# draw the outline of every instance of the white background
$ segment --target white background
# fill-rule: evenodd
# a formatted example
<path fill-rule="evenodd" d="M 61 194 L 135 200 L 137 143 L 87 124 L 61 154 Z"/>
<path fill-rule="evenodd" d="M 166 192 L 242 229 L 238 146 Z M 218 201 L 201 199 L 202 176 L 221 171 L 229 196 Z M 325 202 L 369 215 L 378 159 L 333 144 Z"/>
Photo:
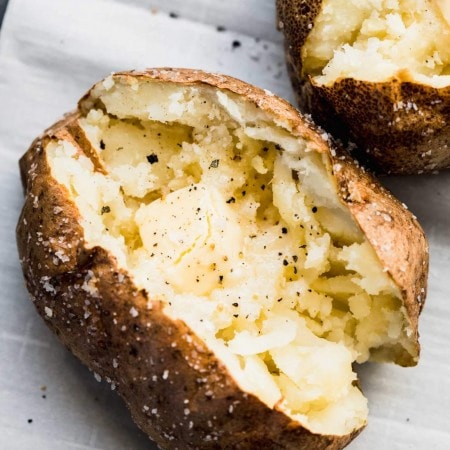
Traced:
<path fill-rule="evenodd" d="M 35 312 L 24 288 L 16 251 L 14 229 L 23 202 L 17 162 L 36 135 L 67 111 L 74 108 L 77 100 L 91 84 L 115 70 L 161 66 L 190 67 L 223 72 L 270 90 L 288 99 L 294 100 L 283 62 L 282 38 L 275 29 L 274 0 L 10 0 L 0 36 L 0 329 L 0 449 L 38 449 L 55 450 L 78 449 L 148 449 L 155 448 L 132 422 L 121 400 L 105 385 L 95 382 L 93 375 L 73 357 L 47 329 Z M 370 364 L 358 369 L 371 409 L 369 426 L 360 437 L 348 447 L 352 450 L 407 450 L 450 450 L 450 172 L 432 176 L 393 178 L 383 180 L 418 217 L 428 235 L 431 246 L 431 265 L 427 305 L 421 319 L 422 360 L 417 368 L 404 369 L 389 365 Z M 238 40 L 242 46 L 232 49 L 233 40 Z M 225 26 L 227 31 L 217 32 L 217 25 Z M 170 18 L 169 12 L 176 12 L 179 18 Z"/>

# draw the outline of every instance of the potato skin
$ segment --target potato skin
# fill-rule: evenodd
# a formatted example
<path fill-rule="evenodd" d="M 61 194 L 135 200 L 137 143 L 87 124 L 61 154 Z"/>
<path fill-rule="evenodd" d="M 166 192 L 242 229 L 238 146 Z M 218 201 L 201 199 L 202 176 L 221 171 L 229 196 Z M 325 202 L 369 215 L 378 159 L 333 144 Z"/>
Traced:
<path fill-rule="evenodd" d="M 346 446 L 361 430 L 342 437 L 313 434 L 279 411 L 271 410 L 252 395 L 242 392 L 224 366 L 182 321 L 175 321 L 164 314 L 162 305 L 137 288 L 127 273 L 118 267 L 115 257 L 100 247 L 90 248 L 86 245 L 78 211 L 67 190 L 52 177 L 44 148 L 50 140 L 68 139 L 82 152 L 89 154 L 84 136 L 75 123 L 91 101 L 89 92 L 80 102 L 79 109 L 48 130 L 33 143 L 19 163 L 26 195 L 25 203 L 17 228 L 17 242 L 25 279 L 34 304 L 46 323 L 84 364 L 116 386 L 131 412 L 135 421 L 162 449 L 255 449 L 292 449 L 337 450 Z M 414 333 L 417 339 L 417 319 L 421 306 L 416 300 L 416 293 L 426 287 L 427 247 L 423 233 L 416 220 L 369 175 L 364 173 L 342 153 L 331 153 L 332 143 L 323 139 L 314 127 L 285 101 L 232 78 L 189 70 L 154 69 L 143 72 L 126 72 L 114 75 L 118 78 L 178 83 L 184 85 L 208 85 L 238 93 L 291 125 L 293 134 L 305 137 L 315 144 L 318 150 L 329 154 L 332 163 L 343 166 L 336 174 L 336 183 L 342 198 L 371 241 L 381 237 L 393 240 L 397 253 L 393 255 L 374 245 L 383 263 L 402 290 Z M 380 211 L 391 213 L 391 222 L 379 220 Z M 400 354 L 397 361 L 403 365 L 415 364 Z M 398 265 L 409 260 L 406 272 L 398 272 Z M 134 307 L 137 314 L 129 311 Z"/>
<path fill-rule="evenodd" d="M 442 169 L 450 168 L 450 126 L 447 119 L 450 113 L 450 87 L 437 88 L 414 82 L 405 71 L 383 82 L 374 82 L 362 81 L 351 78 L 342 78 L 330 86 L 322 86 L 316 83 L 312 77 L 304 73 L 301 58 L 301 51 L 320 11 L 323 0 L 277 0 L 278 25 L 285 35 L 285 48 L 288 70 L 301 108 L 312 115 L 315 121 L 344 142 L 354 142 L 358 147 L 354 154 L 370 168 L 381 174 L 414 174 L 427 173 Z"/>

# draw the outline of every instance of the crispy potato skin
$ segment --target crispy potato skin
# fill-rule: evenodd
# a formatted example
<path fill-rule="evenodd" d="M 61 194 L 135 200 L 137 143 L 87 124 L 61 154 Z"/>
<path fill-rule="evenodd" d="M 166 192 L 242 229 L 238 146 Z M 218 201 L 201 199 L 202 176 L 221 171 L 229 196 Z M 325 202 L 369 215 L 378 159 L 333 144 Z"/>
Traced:
<path fill-rule="evenodd" d="M 428 173 L 436 170 L 450 168 L 450 126 L 447 119 L 450 113 L 450 87 L 436 88 L 412 81 L 406 72 L 401 72 L 395 77 L 382 82 L 370 82 L 347 78 L 340 79 L 331 86 L 322 86 L 314 82 L 313 78 L 304 73 L 301 58 L 301 50 L 314 25 L 314 21 L 321 9 L 322 0 L 277 0 L 278 25 L 285 35 L 285 49 L 288 69 L 300 106 L 304 111 L 312 114 L 314 120 L 337 137 L 357 144 L 356 156 L 372 169 L 381 174 L 409 174 Z M 399 104 L 416 106 L 401 108 L 395 108 Z"/>
<path fill-rule="evenodd" d="M 89 154 L 85 138 L 75 122 L 85 112 L 89 100 L 89 92 L 80 102 L 78 111 L 71 113 L 35 140 L 19 163 L 25 191 L 25 204 L 17 226 L 17 243 L 26 283 L 36 308 L 47 324 L 83 363 L 116 386 L 140 428 L 164 449 L 294 449 L 337 450 L 346 446 L 360 431 L 341 437 L 313 434 L 280 412 L 270 409 L 253 396 L 242 392 L 226 369 L 186 325 L 165 315 L 162 305 L 137 288 L 126 272 L 118 267 L 116 259 L 104 249 L 97 247 L 91 248 L 85 243 L 79 213 L 67 190 L 53 178 L 44 148 L 50 140 L 68 139 L 82 152 Z M 417 320 L 421 306 L 416 300 L 417 293 L 425 287 L 428 261 L 426 240 L 416 220 L 369 175 L 363 172 L 343 153 L 330 154 L 333 143 L 324 140 L 313 126 L 285 101 L 232 78 L 190 70 L 155 69 L 144 72 L 126 72 L 114 75 L 122 80 L 131 79 L 178 83 L 184 85 L 208 85 L 234 92 L 245 97 L 262 109 L 289 123 L 294 135 L 305 137 L 314 143 L 318 150 L 329 155 L 331 164 L 341 164 L 341 169 L 334 174 L 340 195 L 376 249 L 382 262 L 402 290 L 414 333 L 417 338 Z M 391 241 L 396 252 L 383 252 L 382 241 Z M 380 219 L 382 211 L 392 216 L 390 222 Z M 62 261 L 57 257 L 61 250 L 67 257 Z M 399 363 L 407 365 L 413 362 L 399 359 Z M 133 306 L 138 315 L 129 312 Z M 405 264 L 406 272 L 398 271 Z M 98 161 L 97 170 L 103 170 Z"/>

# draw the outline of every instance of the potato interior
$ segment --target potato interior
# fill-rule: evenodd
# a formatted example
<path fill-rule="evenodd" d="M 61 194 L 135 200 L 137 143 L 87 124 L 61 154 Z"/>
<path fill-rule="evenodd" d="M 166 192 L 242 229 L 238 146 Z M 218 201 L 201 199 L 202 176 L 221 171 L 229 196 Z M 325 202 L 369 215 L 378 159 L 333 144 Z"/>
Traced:
<path fill-rule="evenodd" d="M 302 58 L 305 73 L 313 75 L 319 84 L 330 85 L 341 78 L 352 78 L 360 80 L 376 82 L 385 81 L 396 75 L 407 81 L 414 81 L 437 87 L 444 87 L 450 85 L 450 3 L 446 0 L 323 0 L 321 11 L 314 22 L 314 26 L 302 50 Z"/>
<path fill-rule="evenodd" d="M 107 248 L 117 257 L 119 265 L 133 275 L 136 285 L 147 290 L 150 302 L 163 301 L 167 315 L 184 321 L 216 354 L 242 389 L 257 396 L 270 407 L 274 406 L 316 433 L 343 435 L 364 425 L 367 414 L 366 400 L 356 386 L 352 363 L 373 359 L 390 360 L 402 354 L 407 362 L 417 357 L 408 337 L 410 330 L 397 288 L 383 269 L 372 248 L 338 199 L 326 157 L 318 153 L 311 142 L 292 136 L 288 125 L 278 122 L 252 104 L 231 93 L 204 87 L 180 87 L 167 83 L 116 81 L 109 79 L 93 91 L 98 100 L 80 123 L 103 165 L 105 174 L 96 170 L 91 160 L 67 141 L 51 142 L 46 149 L 54 177 L 67 187 L 81 214 L 87 245 Z"/>

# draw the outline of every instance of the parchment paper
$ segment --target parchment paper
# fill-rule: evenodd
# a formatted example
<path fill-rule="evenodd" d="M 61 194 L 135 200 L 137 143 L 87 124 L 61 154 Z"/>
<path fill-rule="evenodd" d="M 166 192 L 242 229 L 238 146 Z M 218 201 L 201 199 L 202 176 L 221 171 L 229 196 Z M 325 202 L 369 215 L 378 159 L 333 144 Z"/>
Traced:
<path fill-rule="evenodd" d="M 190 67 L 223 72 L 270 90 L 290 100 L 294 100 L 283 61 L 282 39 L 275 29 L 274 0 L 10 0 L 0 36 L 0 278 L 0 449 L 42 450 L 91 449 L 148 449 L 155 448 L 132 422 L 123 403 L 107 386 L 95 381 L 93 375 L 72 356 L 47 329 L 27 297 L 18 263 L 14 229 L 23 202 L 17 160 L 36 136 L 65 112 L 74 108 L 77 100 L 91 84 L 115 70 L 161 66 Z M 369 364 L 359 369 L 364 390 L 369 399 L 371 412 L 369 426 L 349 448 L 355 450 L 450 449 L 450 300 L 450 172 L 431 176 L 392 178 L 383 180 L 418 217 L 428 235 L 431 246 L 430 288 L 426 307 L 421 319 L 422 360 L 417 368 L 404 369 L 389 365 Z"/>

